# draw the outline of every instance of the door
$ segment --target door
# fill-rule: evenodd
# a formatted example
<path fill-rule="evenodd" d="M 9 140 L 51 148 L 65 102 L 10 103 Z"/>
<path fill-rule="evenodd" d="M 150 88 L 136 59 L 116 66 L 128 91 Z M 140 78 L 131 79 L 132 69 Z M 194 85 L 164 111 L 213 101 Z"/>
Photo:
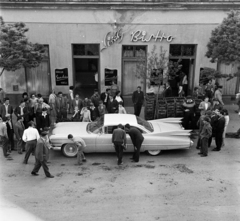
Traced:
<path fill-rule="evenodd" d="M 132 93 L 136 90 L 138 86 L 141 86 L 143 91 L 144 85 L 143 79 L 139 78 L 136 76 L 137 72 L 137 61 L 123 61 L 123 72 L 122 95 L 124 99 L 125 105 L 126 106 L 132 106 Z"/>
<path fill-rule="evenodd" d="M 27 89 L 28 93 L 39 93 L 44 97 L 48 97 L 50 93 L 51 87 L 51 81 L 49 67 L 49 61 L 42 61 L 40 65 L 38 67 L 34 68 L 26 68 L 26 75 Z"/>

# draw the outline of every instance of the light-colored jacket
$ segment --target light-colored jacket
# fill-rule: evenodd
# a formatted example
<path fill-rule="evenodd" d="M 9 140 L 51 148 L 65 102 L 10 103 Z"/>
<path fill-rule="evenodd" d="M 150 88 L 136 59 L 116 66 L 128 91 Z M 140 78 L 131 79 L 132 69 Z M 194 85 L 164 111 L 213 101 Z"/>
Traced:
<path fill-rule="evenodd" d="M 207 102 L 202 101 L 199 105 L 199 107 L 198 107 L 201 111 L 201 113 L 199 114 L 204 115 L 206 111 L 211 109 L 211 103 L 209 102 L 205 103 Z"/>
<path fill-rule="evenodd" d="M 0 123 L 0 136 L 2 136 L 8 138 L 7 132 L 7 128 L 5 123 L 1 122 Z"/>

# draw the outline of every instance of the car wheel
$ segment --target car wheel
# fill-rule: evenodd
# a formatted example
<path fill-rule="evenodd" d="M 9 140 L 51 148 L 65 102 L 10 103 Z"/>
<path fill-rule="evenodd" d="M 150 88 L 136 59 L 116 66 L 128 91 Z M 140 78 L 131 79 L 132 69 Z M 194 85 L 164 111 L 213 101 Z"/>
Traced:
<path fill-rule="evenodd" d="M 152 156 L 156 156 L 160 154 L 161 152 L 161 150 L 148 150 L 147 153 Z"/>
<path fill-rule="evenodd" d="M 62 148 L 62 152 L 64 156 L 71 158 L 76 157 L 78 151 L 77 146 L 73 143 L 67 143 L 69 144 L 65 144 Z"/>

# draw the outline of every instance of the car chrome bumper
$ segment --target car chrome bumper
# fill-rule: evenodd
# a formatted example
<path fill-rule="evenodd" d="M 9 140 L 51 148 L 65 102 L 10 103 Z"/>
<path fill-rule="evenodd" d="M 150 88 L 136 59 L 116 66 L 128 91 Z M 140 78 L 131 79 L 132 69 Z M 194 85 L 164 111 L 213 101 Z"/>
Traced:
<path fill-rule="evenodd" d="M 52 149 L 55 150 L 61 150 L 61 147 L 53 146 Z"/>

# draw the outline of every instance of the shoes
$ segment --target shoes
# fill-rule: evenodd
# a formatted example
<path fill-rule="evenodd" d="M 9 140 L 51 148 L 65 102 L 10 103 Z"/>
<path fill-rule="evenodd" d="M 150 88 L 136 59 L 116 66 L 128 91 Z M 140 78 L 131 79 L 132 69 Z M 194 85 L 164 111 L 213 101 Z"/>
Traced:
<path fill-rule="evenodd" d="M 207 155 L 202 154 L 201 157 L 207 157 Z"/>
<path fill-rule="evenodd" d="M 239 113 L 239 111 L 237 110 L 235 110 L 235 113 Z"/>
<path fill-rule="evenodd" d="M 25 152 L 25 149 L 23 149 L 22 152 Z"/>
<path fill-rule="evenodd" d="M 34 173 L 36 172 L 32 172 L 30 173 L 34 176 L 38 176 L 40 174 Z"/>
<path fill-rule="evenodd" d="M 119 165 L 123 165 L 123 162 L 119 163 L 117 164 Z"/>
<path fill-rule="evenodd" d="M 10 154 L 7 153 L 5 156 L 6 157 L 8 157 Z"/>
<path fill-rule="evenodd" d="M 85 157 L 82 161 L 85 162 L 87 161 Z"/>
<path fill-rule="evenodd" d="M 202 153 L 200 152 L 197 154 L 202 155 Z"/>
<path fill-rule="evenodd" d="M 48 178 L 54 178 L 54 176 L 52 175 L 48 176 L 46 177 Z"/>
<path fill-rule="evenodd" d="M 220 149 L 215 148 L 213 149 L 211 150 L 213 151 L 220 151 Z"/>
<path fill-rule="evenodd" d="M 22 154 L 22 152 L 18 152 L 18 154 Z"/>

